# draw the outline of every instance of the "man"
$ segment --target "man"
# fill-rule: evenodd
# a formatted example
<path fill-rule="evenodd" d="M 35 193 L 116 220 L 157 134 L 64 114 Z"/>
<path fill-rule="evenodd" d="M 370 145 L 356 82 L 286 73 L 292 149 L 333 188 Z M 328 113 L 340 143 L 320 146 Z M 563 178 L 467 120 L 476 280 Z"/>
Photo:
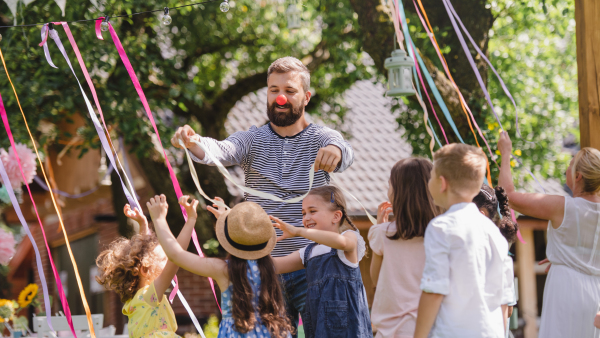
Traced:
<path fill-rule="evenodd" d="M 267 114 L 270 122 L 260 127 L 253 126 L 247 131 L 236 132 L 223 141 L 219 141 L 209 138 L 201 138 L 187 125 L 178 129 L 171 141 L 175 147 L 179 147 L 180 138 L 192 154 L 192 158 L 197 162 L 209 165 L 214 165 L 201 148 L 191 141 L 199 140 L 225 165 L 239 165 L 244 169 L 246 186 L 277 196 L 285 200 L 305 194 L 309 187 L 309 175 L 310 167 L 314 162 L 315 170 L 313 188 L 329 184 L 329 173 L 335 171 L 341 172 L 353 163 L 353 150 L 338 132 L 326 127 L 308 123 L 305 116 L 305 108 L 311 98 L 310 85 L 310 73 L 300 60 L 292 57 L 285 57 L 275 61 L 268 69 L 267 82 L 268 87 L 267 106 Z M 295 272 L 281 275 L 287 310 L 295 327 L 298 321 L 298 316 L 303 310 L 307 286 L 304 269 Z M 246 200 L 258 203 L 269 214 L 297 227 L 302 227 L 302 204 L 277 202 L 251 195 L 246 195 Z M 310 241 L 299 236 L 279 241 L 272 253 L 273 257 L 285 256 L 308 245 Z M 281 231 L 277 229 L 277 233 L 281 236 Z"/>

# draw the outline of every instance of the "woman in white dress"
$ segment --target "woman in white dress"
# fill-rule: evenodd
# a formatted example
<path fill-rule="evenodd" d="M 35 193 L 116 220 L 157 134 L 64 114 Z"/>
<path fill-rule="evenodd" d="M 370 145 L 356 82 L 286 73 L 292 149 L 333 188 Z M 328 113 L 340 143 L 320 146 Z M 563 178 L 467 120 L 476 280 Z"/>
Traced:
<path fill-rule="evenodd" d="M 502 132 L 498 144 L 498 148 L 502 156 L 499 183 L 506 191 L 509 197 L 510 205 L 514 210 L 526 215 L 549 221 L 547 237 L 548 241 L 546 252 L 547 258 L 552 265 L 545 284 L 541 322 L 539 338 L 561 338 L 572 337 L 583 338 L 600 337 L 600 330 L 594 326 L 595 315 L 600 309 L 600 151 L 592 148 L 582 148 L 572 160 L 566 172 L 567 185 L 573 191 L 573 197 L 516 192 L 512 180 L 510 161 L 512 152 L 512 143 L 506 132 Z"/>

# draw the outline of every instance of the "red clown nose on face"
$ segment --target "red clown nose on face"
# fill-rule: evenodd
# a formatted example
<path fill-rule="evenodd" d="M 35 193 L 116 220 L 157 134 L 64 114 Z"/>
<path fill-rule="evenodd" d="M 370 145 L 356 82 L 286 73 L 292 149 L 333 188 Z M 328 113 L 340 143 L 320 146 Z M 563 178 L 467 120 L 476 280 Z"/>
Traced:
<path fill-rule="evenodd" d="M 276 103 L 281 106 L 285 105 L 287 102 L 287 97 L 284 95 L 279 95 L 276 99 Z"/>

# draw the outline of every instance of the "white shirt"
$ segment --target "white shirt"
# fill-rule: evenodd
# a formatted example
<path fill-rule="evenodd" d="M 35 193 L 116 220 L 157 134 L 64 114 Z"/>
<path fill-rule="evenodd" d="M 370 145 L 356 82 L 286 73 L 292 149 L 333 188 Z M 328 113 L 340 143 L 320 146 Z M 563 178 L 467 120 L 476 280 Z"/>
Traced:
<path fill-rule="evenodd" d="M 445 295 L 429 337 L 494 338 L 503 338 L 505 334 L 501 305 L 506 304 L 512 278 L 508 276 L 506 260 L 511 258 L 507 255 L 508 244 L 495 224 L 480 212 L 473 203 L 461 203 L 451 206 L 448 211 L 432 220 L 426 230 L 424 240 L 426 260 L 420 288 L 425 292 Z"/>

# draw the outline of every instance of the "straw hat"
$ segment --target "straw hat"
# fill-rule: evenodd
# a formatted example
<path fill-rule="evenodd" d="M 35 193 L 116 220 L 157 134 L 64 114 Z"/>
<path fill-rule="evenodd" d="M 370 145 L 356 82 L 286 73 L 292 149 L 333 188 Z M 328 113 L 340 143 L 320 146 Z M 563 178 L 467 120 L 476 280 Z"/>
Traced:
<path fill-rule="evenodd" d="M 277 237 L 271 221 L 266 212 L 257 204 L 253 202 L 244 202 L 238 204 L 231 209 L 222 214 L 217 221 L 216 228 L 217 239 L 223 248 L 232 255 L 242 259 L 255 260 L 263 257 L 269 254 L 273 249 L 277 241 Z"/>

